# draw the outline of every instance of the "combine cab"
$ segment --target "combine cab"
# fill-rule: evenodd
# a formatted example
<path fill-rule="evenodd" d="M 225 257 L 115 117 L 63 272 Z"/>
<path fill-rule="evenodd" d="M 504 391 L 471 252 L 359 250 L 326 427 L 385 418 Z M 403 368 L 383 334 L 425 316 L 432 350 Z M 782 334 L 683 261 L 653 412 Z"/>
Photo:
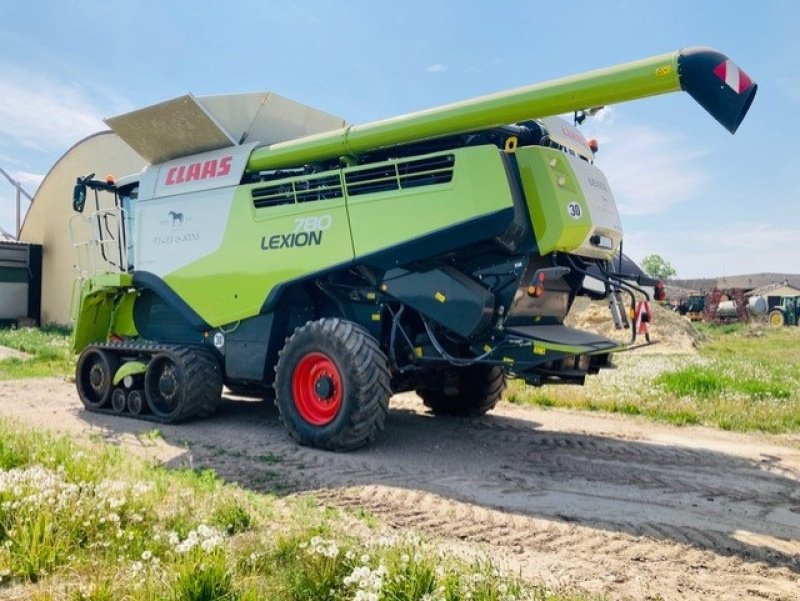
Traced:
<path fill-rule="evenodd" d="M 613 259 L 621 254 L 622 228 L 610 185 L 594 161 L 593 147 L 576 127 L 553 115 L 684 89 L 733 133 L 750 106 L 757 87 L 727 57 L 713 50 L 696 48 L 365 125 L 330 128 L 336 120 L 283 99 L 278 111 L 254 129 L 232 132 L 209 106 L 189 96 L 108 120 L 111 127 L 151 164 L 142 174 L 114 182 L 80 177 L 75 188 L 76 229 L 87 234 L 79 246 L 88 257 L 77 300 L 74 346 L 79 355 L 76 378 L 80 398 L 89 410 L 126 414 L 171 423 L 210 414 L 218 403 L 223 384 L 236 391 L 274 397 L 287 430 L 299 443 L 335 450 L 353 449 L 371 441 L 384 426 L 391 394 L 414 389 L 435 414 L 481 415 L 495 407 L 510 376 L 534 384 L 583 384 L 586 377 L 608 367 L 619 343 L 563 324 L 576 296 L 611 299 L 616 320 L 635 313 L 631 344 L 645 328 L 650 312 L 636 297 L 657 282 L 616 272 Z M 288 127 L 295 135 L 272 135 Z"/>

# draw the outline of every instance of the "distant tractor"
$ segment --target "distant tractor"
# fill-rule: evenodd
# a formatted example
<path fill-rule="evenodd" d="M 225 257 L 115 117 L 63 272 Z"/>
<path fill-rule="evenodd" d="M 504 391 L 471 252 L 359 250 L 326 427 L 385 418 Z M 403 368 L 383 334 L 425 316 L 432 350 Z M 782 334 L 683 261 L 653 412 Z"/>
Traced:
<path fill-rule="evenodd" d="M 705 306 L 705 295 L 701 294 L 691 295 L 686 300 L 682 301 L 678 309 L 680 314 L 686 316 L 691 321 L 701 321 L 703 317 L 703 313 Z"/>
<path fill-rule="evenodd" d="M 779 304 L 774 307 L 769 313 L 768 320 L 770 325 L 776 327 L 781 327 L 787 325 L 800 325 L 800 296 L 782 296 Z"/>

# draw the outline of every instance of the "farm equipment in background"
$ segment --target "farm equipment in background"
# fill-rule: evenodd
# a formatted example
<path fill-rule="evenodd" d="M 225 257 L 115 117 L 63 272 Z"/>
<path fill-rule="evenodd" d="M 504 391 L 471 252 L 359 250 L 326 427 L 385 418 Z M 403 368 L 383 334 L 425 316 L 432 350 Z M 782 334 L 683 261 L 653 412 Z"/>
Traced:
<path fill-rule="evenodd" d="M 691 295 L 678 306 L 678 310 L 681 315 L 685 315 L 690 321 L 702 321 L 705 307 L 706 295 L 702 294 L 697 294 L 695 295 Z"/>
<path fill-rule="evenodd" d="M 770 325 L 776 327 L 800 325 L 800 296 L 781 296 L 779 304 L 770 310 L 768 317 L 768 321 Z"/>
<path fill-rule="evenodd" d="M 354 449 L 372 440 L 384 426 L 390 394 L 413 389 L 436 414 L 481 415 L 496 406 L 509 375 L 533 384 L 583 384 L 586 377 L 612 365 L 611 354 L 628 346 L 563 324 L 577 295 L 599 299 L 622 293 L 634 314 L 638 295 L 657 282 L 616 272 L 611 259 L 621 254 L 622 228 L 609 183 L 594 163 L 594 149 L 577 128 L 554 115 L 575 112 L 576 120 L 600 106 L 684 89 L 732 134 L 746 114 L 758 87 L 726 56 L 708 48 L 694 48 L 372 123 L 318 131 L 294 138 L 255 142 L 250 130 L 233 137 L 191 95 L 110 119 L 109 126 L 151 164 L 142 173 L 114 182 L 79 177 L 73 200 L 77 221 L 94 229 L 81 248 L 89 250 L 95 265 L 80 281 L 73 345 L 79 354 L 75 382 L 84 407 L 171 423 L 211 414 L 219 401 L 223 384 L 236 391 L 266 394 L 272 389 L 285 428 L 299 443 L 334 450 Z M 290 105 L 270 126 L 303 121 L 313 108 Z M 115 201 L 103 209 L 98 193 L 110 191 Z M 94 190 L 94 207 L 84 215 L 87 190 Z"/>
<path fill-rule="evenodd" d="M 750 314 L 743 290 L 738 288 L 724 289 L 719 289 L 715 287 L 707 296 L 704 303 L 703 312 L 703 321 L 711 323 L 716 323 L 738 321 L 744 323 L 750 322 Z"/>

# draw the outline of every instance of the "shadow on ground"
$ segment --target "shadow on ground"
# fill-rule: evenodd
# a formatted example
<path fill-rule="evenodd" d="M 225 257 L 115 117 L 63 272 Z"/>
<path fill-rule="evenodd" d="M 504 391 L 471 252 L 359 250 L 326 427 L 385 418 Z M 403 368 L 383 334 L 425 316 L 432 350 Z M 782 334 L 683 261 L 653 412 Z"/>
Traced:
<path fill-rule="evenodd" d="M 797 473 L 782 471 L 774 457 L 764 456 L 760 462 L 714 451 L 649 443 L 594 435 L 551 432 L 532 421 L 491 414 L 479 419 L 436 418 L 404 402 L 400 409 L 392 409 L 385 431 L 374 446 L 351 453 L 333 453 L 300 447 L 290 440 L 272 403 L 230 397 L 210 419 L 171 426 L 76 410 L 81 419 L 102 431 L 105 440 L 120 442 L 125 434 L 141 435 L 157 428 L 164 440 L 176 450 L 168 466 L 214 470 L 224 479 L 258 491 L 281 495 L 312 492 L 336 505 L 335 494 L 353 487 L 391 487 L 392 493 L 382 503 L 387 514 L 404 503 L 417 503 L 419 490 L 444 499 L 496 510 L 515 516 L 523 516 L 682 543 L 713 552 L 800 573 L 800 556 L 793 553 L 800 538 L 800 492 Z M 785 550 L 757 543 L 759 536 L 786 542 Z M 525 542 L 525 533 L 521 532 L 505 539 Z"/>

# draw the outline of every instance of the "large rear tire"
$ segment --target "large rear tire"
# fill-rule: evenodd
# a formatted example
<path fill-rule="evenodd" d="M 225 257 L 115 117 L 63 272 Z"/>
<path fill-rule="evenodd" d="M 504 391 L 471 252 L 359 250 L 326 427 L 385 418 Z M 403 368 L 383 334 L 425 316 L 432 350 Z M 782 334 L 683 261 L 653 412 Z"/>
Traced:
<path fill-rule="evenodd" d="M 156 353 L 148 363 L 144 378 L 144 394 L 147 405 L 154 418 L 165 423 L 176 423 L 193 418 L 207 417 L 215 410 L 220 401 L 222 388 L 222 374 L 217 360 L 205 350 L 188 347 L 174 347 L 176 348 Z"/>
<path fill-rule="evenodd" d="M 442 415 L 471 416 L 475 417 L 483 415 L 494 408 L 502 397 L 506 384 L 505 375 L 501 367 L 497 366 L 477 364 L 468 367 L 456 368 L 437 373 L 418 389 L 417 393 L 433 414 Z"/>
<path fill-rule="evenodd" d="M 354 323 L 336 318 L 328 318 L 307 323 L 298 329 L 287 339 L 277 362 L 275 384 L 276 402 L 282 422 L 291 436 L 301 444 L 336 451 L 347 451 L 363 446 L 373 441 L 378 432 L 383 430 L 388 411 L 388 403 L 390 396 L 390 379 L 386 358 L 375 339 L 362 327 Z"/>

